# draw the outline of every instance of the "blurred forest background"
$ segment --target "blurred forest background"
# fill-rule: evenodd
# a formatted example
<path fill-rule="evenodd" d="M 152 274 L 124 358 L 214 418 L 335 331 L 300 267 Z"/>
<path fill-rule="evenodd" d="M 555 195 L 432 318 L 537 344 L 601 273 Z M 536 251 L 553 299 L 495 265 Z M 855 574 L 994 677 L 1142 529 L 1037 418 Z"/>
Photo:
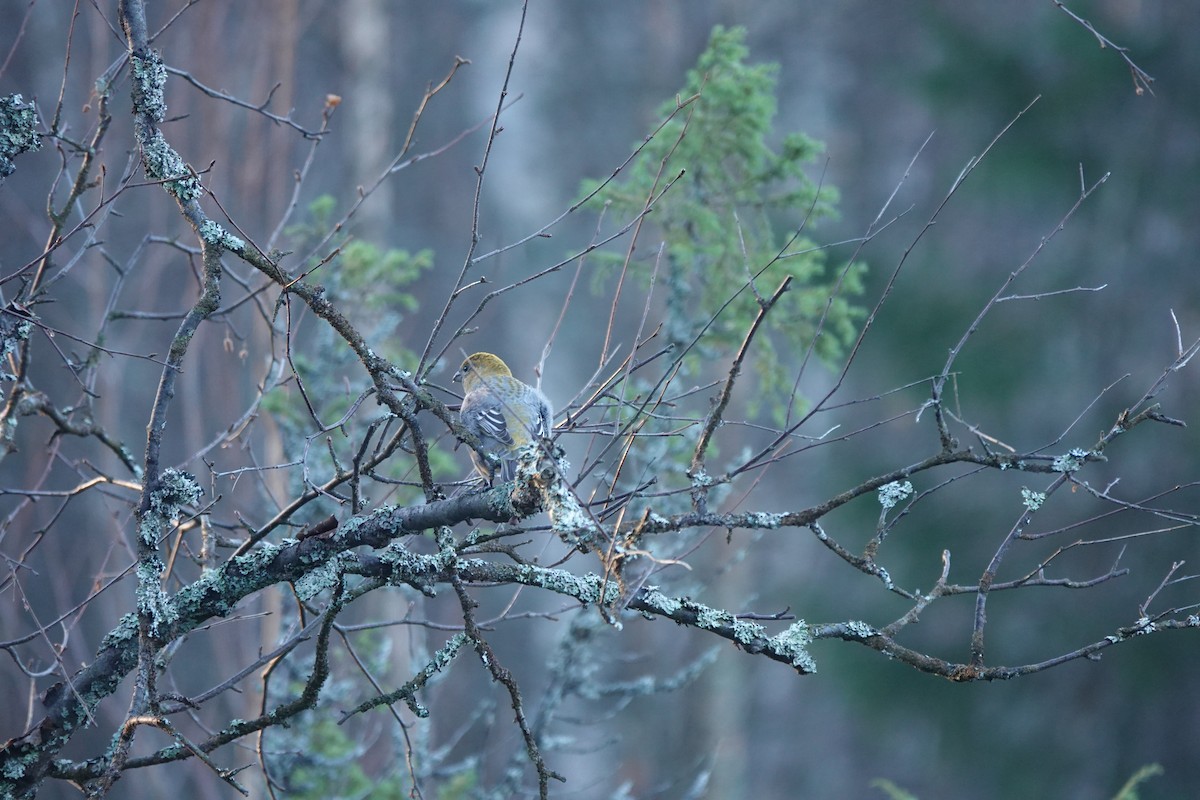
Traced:
<path fill-rule="evenodd" d="M 1186 340 L 1200 332 L 1197 274 L 1200 237 L 1200 3 L 1084 0 L 1069 4 L 1155 78 L 1153 93 L 1137 93 L 1125 61 L 1048 0 L 885 3 L 820 0 L 535 2 L 531 4 L 480 206 L 481 253 L 530 235 L 571 206 L 585 180 L 607 177 L 658 122 L 659 105 L 676 95 L 715 25 L 744 26 L 751 62 L 777 62 L 777 132 L 803 131 L 826 146 L 809 175 L 839 189 L 838 217 L 805 232 L 842 264 L 863 234 L 917 157 L 890 210 L 911 210 L 867 245 L 864 303 L 873 303 L 908 245 L 971 158 L 1037 96 L 1041 99 L 1005 134 L 916 249 L 849 375 L 848 397 L 869 396 L 931 376 L 987 299 L 1055 227 L 1087 184 L 1112 174 L 1042 254 L 1018 293 L 1105 288 L 998 306 L 960 361 L 957 387 L 966 418 L 1020 450 L 1054 440 L 1083 410 L 1076 443 L 1087 446 L 1177 355 L 1173 310 Z M 616 709 L 583 709 L 591 734 L 549 760 L 572 779 L 554 797 L 609 797 L 625 781 L 631 797 L 685 797 L 703 773 L 708 797 L 883 797 L 871 780 L 889 780 L 921 797 L 1111 797 L 1140 766 L 1158 762 L 1165 773 L 1142 787 L 1143 798 L 1194 796 L 1200 786 L 1200 697 L 1194 633 L 1155 635 L 1031 677 L 993 684 L 953 685 L 838 641 L 814 645 L 818 674 L 804 677 L 726 646 L 694 682 Z M 414 154 L 452 146 L 384 182 L 350 221 L 354 239 L 431 258 L 401 306 L 380 318 L 381 336 L 420 349 L 470 246 L 472 200 L 488 116 L 494 111 L 522 11 L 516 2 L 269 1 L 252 3 L 196 2 L 155 44 L 168 66 L 255 105 L 274 91 L 269 109 L 315 131 L 330 94 L 341 98 L 302 188 L 301 207 L 327 194 L 338 218 L 396 155 L 425 89 L 448 73 L 457 55 L 469 60 L 421 117 Z M 169 141 L 197 170 L 239 229 L 264 242 L 292 201 L 295 174 L 313 146 L 294 130 L 204 94 L 173 74 L 167 84 Z M 786 608 L 809 621 L 862 618 L 880 624 L 905 610 L 800 530 L 747 545 L 744 536 L 694 565 L 710 603 L 767 612 Z M 87 127 L 91 85 L 125 49 L 108 4 L 78 9 L 67 82 L 62 63 L 74 3 L 0 0 L 0 93 L 36 98 L 44 115 L 63 90 L 65 112 Z M 1197 562 L 1191 529 L 1133 545 L 1122 562 L 1133 574 L 1084 593 L 1053 592 L 1050 615 L 1034 596 L 995 599 L 998 662 L 1038 661 L 1127 625 L 1174 561 Z M 969 582 L 1016 515 L 1017 477 L 1000 491 L 949 492 L 892 555 L 891 570 L 908 585 L 929 587 L 949 545 Z M 1163 410 L 1193 427 L 1147 429 L 1119 444 L 1123 496 L 1140 499 L 1199 476 L 1196 366 L 1172 377 Z M 113 574 L 129 562 L 110 534 L 117 522 L 70 511 L 29 560 L 45 579 L 27 588 L 34 609 L 69 608 L 98 573 Z M 181 377 L 172 460 L 194 452 L 244 407 L 258 369 L 209 329 L 211 349 Z M 574 275 L 574 267 L 490 304 L 464 347 L 500 352 L 519 376 L 531 376 Z M 885 447 L 850 445 L 805 461 L 805 474 L 772 475 L 777 510 L 816 500 L 916 458 L 931 434 L 925 422 L 894 427 Z M 0 272 L 8 274 L 44 249 L 46 196 L 59 159 L 50 146 L 21 158 L 0 191 Z M 543 389 L 561 403 L 594 371 L 611 295 L 580 290 L 545 367 Z M 714 646 L 661 620 L 601 634 L 629 658 L 612 678 L 672 674 Z M 107 426 L 139 453 L 157 365 L 133 360 L 101 386 Z M 575 213 L 545 238 L 488 261 L 488 279 L 500 285 L 549 266 L 592 240 L 596 214 Z M 105 224 L 106 252 L 129 259 L 145 235 L 185 236 L 177 209 L 163 193 L 142 191 Z M 118 305 L 166 312 L 188 307 L 195 292 L 174 251 L 162 246 L 141 251 L 136 294 Z M 195 761 L 125 777 L 112 797 L 232 796 Z M 497 645 L 533 700 L 556 633 L 532 622 L 496 634 Z M 85 661 L 128 604 L 130 588 L 94 601 L 63 656 L 69 666 Z M 64 290 L 42 316 L 61 329 L 103 313 L 110 299 L 104 278 Z M 969 607 L 950 603 L 915 631 L 920 644 L 965 659 Z M 127 90 L 117 92 L 105 159 L 114 182 L 134 149 Z M 460 666 L 439 689 L 463 695 L 431 726 L 468 726 L 473 691 L 487 692 L 486 677 Z M 31 689 L 6 662 L 0 731 L 23 730 Z M 123 341 L 117 326 L 107 347 L 161 353 L 177 323 L 162 321 L 159 341 Z M 31 483 L 32 462 L 16 454 L 0 466 L 0 487 Z M 927 388 L 914 388 L 870 409 L 879 418 L 914 407 Z M 10 587 L 0 639 L 31 624 Z M 20 447 L 36 452 L 51 429 L 31 420 Z M 1173 495 L 1173 509 L 1200 512 L 1196 489 Z M 152 4 L 151 29 L 159 27 L 180 3 Z M 1119 550 L 1114 546 L 1079 568 L 1103 572 Z M 1093 538 L 1130 532 L 1113 519 L 1087 532 Z M 871 530 L 877 507 L 844 517 Z M 43 797 L 75 796 L 51 781 Z M 448 385 L 457 348 L 436 380 Z M 81 740 L 76 757 L 105 745 Z M 1168 603 L 1196 594 L 1184 583 Z M 121 718 L 123 699 L 103 713 Z M 515 737 L 505 721 L 492 734 Z"/>

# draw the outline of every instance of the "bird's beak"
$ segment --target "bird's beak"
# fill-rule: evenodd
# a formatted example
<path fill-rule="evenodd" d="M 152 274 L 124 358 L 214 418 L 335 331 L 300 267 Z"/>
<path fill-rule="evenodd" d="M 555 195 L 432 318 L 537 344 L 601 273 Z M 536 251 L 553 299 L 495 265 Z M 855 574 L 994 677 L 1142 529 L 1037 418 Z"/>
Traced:
<path fill-rule="evenodd" d="M 456 371 L 452 377 L 452 381 L 458 383 L 462 381 L 462 371 Z"/>

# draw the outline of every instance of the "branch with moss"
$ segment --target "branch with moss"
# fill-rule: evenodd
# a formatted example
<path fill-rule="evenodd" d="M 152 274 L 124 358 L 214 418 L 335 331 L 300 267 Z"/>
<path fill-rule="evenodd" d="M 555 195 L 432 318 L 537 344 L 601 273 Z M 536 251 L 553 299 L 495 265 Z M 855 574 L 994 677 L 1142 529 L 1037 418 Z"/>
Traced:
<path fill-rule="evenodd" d="M 341 574 L 354 574 L 429 591 L 441 583 L 525 585 L 569 597 L 585 605 L 620 608 L 650 616 L 661 616 L 731 641 L 745 651 L 787 664 L 803 675 L 816 669 L 806 647 L 813 639 L 838 638 L 863 643 L 917 669 L 957 680 L 992 680 L 1028 674 L 1095 653 L 1104 648 L 1146 633 L 1200 625 L 1194 614 L 1183 620 L 1160 617 L 1120 631 L 1104 640 L 1037 664 L 1013 667 L 954 664 L 904 647 L 893 639 L 899 625 L 881 631 L 861 622 L 812 626 L 800 621 L 771 636 L 761 624 L 683 597 L 670 597 L 651 586 L 642 586 L 623 599 L 617 586 L 601 575 L 580 575 L 527 563 L 508 564 L 470 557 L 471 539 L 428 556 L 413 553 L 397 541 L 404 537 L 477 519 L 505 522 L 526 517 L 540 509 L 541 497 L 529 505 L 513 505 L 514 498 L 530 498 L 526 490 L 514 492 L 511 483 L 490 490 L 404 508 L 384 507 L 298 541 L 259 544 L 247 553 L 232 558 L 170 597 L 160 596 L 153 618 L 159 626 L 150 639 L 157 647 L 178 639 L 213 617 L 225 617 L 243 599 L 278 583 L 302 581 L 309 596 L 335 584 Z M 129 615 L 106 638 L 91 663 L 45 694 L 46 715 L 35 729 L 0 749 L 0 775 L 14 776 L 8 787 L 16 796 L 28 796 L 51 770 L 53 759 L 95 707 L 138 662 L 139 616 Z M 1011 456 L 979 455 L 965 450 L 940 454 L 909 469 L 881 475 L 809 509 L 785 513 L 688 513 L 662 517 L 649 512 L 635 523 L 614 524 L 604 533 L 612 540 L 636 528 L 636 535 L 665 534 L 696 528 L 761 530 L 810 527 L 823 517 L 861 495 L 935 466 L 960 462 L 983 463 L 997 469 L 1019 464 Z M 1063 474 L 1061 459 L 1033 458 L 1025 467 L 1035 472 Z M 154 501 L 160 517 L 171 517 L 177 504 L 195 499 L 184 494 Z M 1123 415 L 1111 436 L 1152 415 Z M 873 560 L 843 556 L 864 573 L 878 570 Z M 943 581 L 938 597 L 954 594 Z M 365 545 L 379 553 L 349 553 Z M 1029 585 L 1027 581 L 1009 583 L 1009 588 Z M 571 531 L 555 531 L 569 539 Z"/>

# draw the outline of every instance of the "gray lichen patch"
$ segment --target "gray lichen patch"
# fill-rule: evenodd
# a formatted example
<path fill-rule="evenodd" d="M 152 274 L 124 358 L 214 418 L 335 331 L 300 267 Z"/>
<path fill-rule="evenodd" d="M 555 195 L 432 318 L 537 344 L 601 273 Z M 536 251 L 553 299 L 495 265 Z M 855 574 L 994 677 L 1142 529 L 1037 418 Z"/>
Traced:
<path fill-rule="evenodd" d="M 15 171 L 14 157 L 23 153 L 39 150 L 42 141 L 37 131 L 37 118 L 36 109 L 33 103 L 25 103 L 21 94 L 13 94 L 0 98 L 0 182 Z"/>
<path fill-rule="evenodd" d="M 165 66 L 157 53 L 150 52 L 145 54 L 136 54 L 131 55 L 132 93 L 135 112 L 149 117 L 156 123 L 162 123 L 166 117 L 166 105 L 164 97 L 164 90 L 167 74 Z"/>
<path fill-rule="evenodd" d="M 203 188 L 199 180 L 191 171 L 186 163 L 166 141 L 160 131 L 155 130 L 148 136 L 141 140 L 144 167 L 149 177 L 154 180 L 162 181 L 164 189 L 182 201 L 189 201 L 202 196 Z"/>

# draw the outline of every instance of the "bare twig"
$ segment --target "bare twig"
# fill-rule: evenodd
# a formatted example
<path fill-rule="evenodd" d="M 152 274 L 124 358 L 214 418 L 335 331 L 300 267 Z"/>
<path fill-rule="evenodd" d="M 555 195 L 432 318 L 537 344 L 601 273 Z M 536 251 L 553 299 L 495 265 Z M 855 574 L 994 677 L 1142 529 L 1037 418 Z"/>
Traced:
<path fill-rule="evenodd" d="M 1110 48 L 1117 52 L 1126 63 L 1130 70 L 1135 92 L 1139 96 L 1147 91 L 1153 96 L 1152 83 L 1156 80 L 1143 70 L 1131 59 L 1128 49 L 1115 44 L 1097 31 L 1089 21 L 1080 17 L 1068 8 L 1059 0 L 1051 0 L 1055 6 L 1091 33 L 1097 40 L 1101 48 Z"/>

